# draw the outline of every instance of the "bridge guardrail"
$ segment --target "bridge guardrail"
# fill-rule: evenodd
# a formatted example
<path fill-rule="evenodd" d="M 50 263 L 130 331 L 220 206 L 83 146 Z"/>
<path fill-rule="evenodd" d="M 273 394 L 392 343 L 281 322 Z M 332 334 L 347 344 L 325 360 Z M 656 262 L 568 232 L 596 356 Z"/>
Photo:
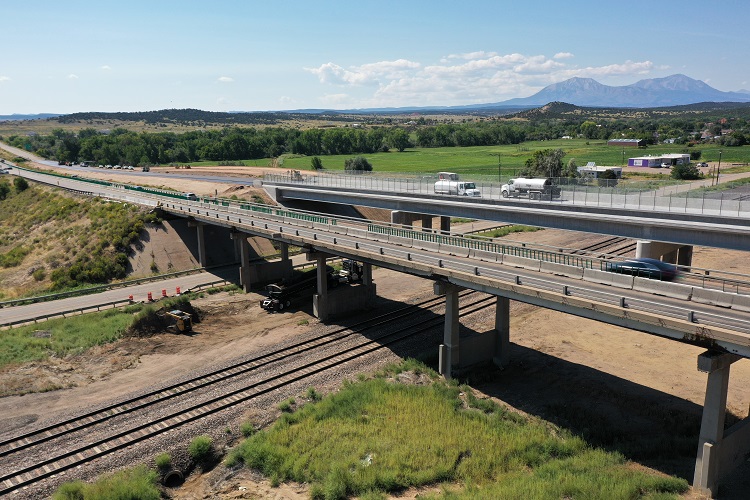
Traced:
<path fill-rule="evenodd" d="M 597 258 L 567 254 L 562 252 L 528 247 L 524 244 L 518 245 L 499 244 L 477 236 L 449 235 L 432 232 L 409 230 L 386 223 L 368 225 L 368 231 L 376 233 L 385 234 L 458 247 L 497 253 L 503 255 L 511 255 L 567 265 L 573 265 L 587 269 L 596 269 L 603 270 L 603 260 Z M 342 221 L 347 224 L 366 224 L 362 220 L 343 217 L 334 218 L 327 215 L 303 211 L 283 209 L 266 205 L 237 200 L 203 197 L 202 202 L 230 212 L 251 211 L 256 214 L 264 214 L 333 226 L 339 225 Z M 136 189 L 139 195 L 152 196 L 154 200 L 158 200 L 159 196 L 165 196 L 189 205 L 201 202 L 192 202 L 184 198 L 181 193 L 150 188 Z M 733 288 L 739 293 L 741 282 L 734 279 L 728 279 L 706 275 L 702 279 L 702 287 L 709 288 L 710 283 L 720 283 L 719 288 L 724 291 Z M 295 184 L 306 182 L 320 183 L 321 176 L 312 176 L 301 180 L 278 174 L 265 174 L 270 178 L 275 178 Z M 394 186 L 405 180 L 395 179 Z M 98 181 L 100 183 L 114 186 L 117 184 Z M 359 176 L 339 176 L 343 178 L 356 178 Z"/>

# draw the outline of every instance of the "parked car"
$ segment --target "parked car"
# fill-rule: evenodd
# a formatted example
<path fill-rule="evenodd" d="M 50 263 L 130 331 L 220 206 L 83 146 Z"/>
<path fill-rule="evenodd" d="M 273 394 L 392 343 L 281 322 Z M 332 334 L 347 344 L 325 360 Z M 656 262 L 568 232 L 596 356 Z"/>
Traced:
<path fill-rule="evenodd" d="M 673 166 L 669 163 L 662 163 L 661 166 L 661 168 L 670 168 Z"/>
<path fill-rule="evenodd" d="M 665 281 L 673 281 L 678 275 L 678 271 L 675 265 L 657 259 L 649 258 L 636 258 L 627 260 L 620 262 L 605 262 L 605 269 L 606 271 Z"/>
<path fill-rule="evenodd" d="M 696 165 L 700 168 L 701 167 L 708 167 L 708 163 L 704 162 L 700 162 Z"/>

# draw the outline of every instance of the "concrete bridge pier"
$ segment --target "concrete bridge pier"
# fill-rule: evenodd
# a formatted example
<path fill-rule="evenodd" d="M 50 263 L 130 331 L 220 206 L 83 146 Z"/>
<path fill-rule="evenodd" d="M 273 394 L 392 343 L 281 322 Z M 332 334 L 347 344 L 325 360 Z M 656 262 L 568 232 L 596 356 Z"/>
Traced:
<path fill-rule="evenodd" d="M 328 306 L 328 285 L 327 258 L 331 256 L 322 252 L 317 252 L 313 253 L 308 253 L 308 260 L 316 259 L 317 269 L 317 293 L 313 295 L 313 315 L 322 321 L 326 321 L 329 315 Z"/>
<path fill-rule="evenodd" d="M 423 214 L 421 217 L 421 222 L 422 230 L 431 232 L 432 231 L 433 223 L 433 216 L 431 215 Z"/>
<path fill-rule="evenodd" d="M 445 295 L 445 316 L 443 342 L 439 348 L 439 361 L 438 372 L 443 376 L 448 379 L 457 373 L 460 366 L 460 354 L 459 333 L 460 329 L 459 316 L 459 299 L 458 295 L 462 288 L 454 285 L 442 282 L 434 282 L 434 293 L 437 295 Z"/>
<path fill-rule="evenodd" d="M 742 358 L 733 354 L 708 351 L 698 356 L 698 370 L 708 373 L 708 377 L 694 474 L 693 487 L 713 497 L 718 493 L 718 482 L 745 460 L 750 450 L 750 417 L 747 417 L 725 430 L 726 403 L 731 364 Z"/>
<path fill-rule="evenodd" d="M 495 321 L 495 348 L 493 360 L 494 364 L 501 368 L 508 367 L 510 360 L 510 344 L 509 340 L 510 318 L 510 299 L 506 297 L 497 296 L 496 300 Z"/>
<path fill-rule="evenodd" d="M 662 260 L 666 262 L 686 267 L 690 267 L 692 263 L 692 257 L 693 247 L 690 245 L 683 245 L 656 241 L 638 240 L 636 248 L 636 258 L 652 258 Z"/>
<path fill-rule="evenodd" d="M 206 267 L 207 263 L 207 255 L 206 250 L 204 229 L 205 223 L 193 220 L 188 220 L 188 227 L 196 227 L 197 231 L 198 260 L 201 267 Z"/>
<path fill-rule="evenodd" d="M 451 227 L 451 218 L 448 216 L 441 216 L 440 219 L 440 231 L 443 233 L 450 233 Z"/>
<path fill-rule="evenodd" d="M 239 267 L 240 284 L 245 292 L 250 292 L 252 283 L 250 260 L 251 247 L 248 241 L 248 234 L 240 232 L 234 231 L 230 235 L 231 239 L 235 242 L 235 246 L 239 245 L 240 260 L 240 269 Z"/>

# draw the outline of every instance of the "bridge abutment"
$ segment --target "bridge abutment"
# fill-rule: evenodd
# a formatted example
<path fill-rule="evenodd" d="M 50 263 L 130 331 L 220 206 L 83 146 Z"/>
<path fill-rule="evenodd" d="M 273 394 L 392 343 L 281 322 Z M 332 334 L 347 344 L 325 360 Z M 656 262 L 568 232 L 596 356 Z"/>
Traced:
<path fill-rule="evenodd" d="M 636 258 L 652 258 L 662 260 L 669 263 L 676 264 L 680 266 L 690 267 L 692 263 L 692 255 L 693 247 L 690 245 L 683 245 L 658 241 L 638 240 L 636 246 Z"/>

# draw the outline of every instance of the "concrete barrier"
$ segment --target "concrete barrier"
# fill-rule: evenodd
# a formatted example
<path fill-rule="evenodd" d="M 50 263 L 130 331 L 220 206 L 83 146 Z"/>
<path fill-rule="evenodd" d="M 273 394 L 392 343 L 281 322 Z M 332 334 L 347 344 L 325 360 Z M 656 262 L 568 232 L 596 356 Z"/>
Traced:
<path fill-rule="evenodd" d="M 603 284 L 620 288 L 632 289 L 634 277 L 627 275 L 614 273 L 598 270 L 586 268 L 583 272 L 583 280 L 586 281 Z"/>
<path fill-rule="evenodd" d="M 539 260 L 509 255 L 503 255 L 502 264 L 515 267 L 532 270 L 539 271 L 541 263 Z"/>
<path fill-rule="evenodd" d="M 732 306 L 732 299 L 734 294 L 723 292 L 719 290 L 715 290 L 698 287 L 693 287 L 692 295 L 690 300 L 699 303 L 712 305 L 729 308 Z"/>
<path fill-rule="evenodd" d="M 390 235 L 380 233 L 372 232 L 366 232 L 365 237 L 370 240 L 378 241 L 383 242 L 388 242 L 389 236 Z"/>
<path fill-rule="evenodd" d="M 540 271 L 543 272 L 579 279 L 583 279 L 583 268 L 551 262 L 542 261 L 540 267 Z"/>
<path fill-rule="evenodd" d="M 633 282 L 633 290 L 661 295 L 684 300 L 690 300 L 693 290 L 692 286 L 657 280 L 639 277 L 634 277 Z"/>
<path fill-rule="evenodd" d="M 413 246 L 413 239 L 404 237 L 392 235 L 389 238 L 389 242 L 392 243 L 405 247 L 410 248 Z"/>
<path fill-rule="evenodd" d="M 502 256 L 498 253 L 481 250 L 472 250 L 470 254 L 471 257 L 487 262 L 498 262 L 498 256 Z"/>
<path fill-rule="evenodd" d="M 347 234 L 351 236 L 360 238 L 364 238 L 367 236 L 368 232 L 364 229 L 349 227 L 347 231 Z"/>
<path fill-rule="evenodd" d="M 439 247 L 438 252 L 443 254 L 466 258 L 470 256 L 470 249 L 461 247 L 452 246 L 450 245 L 440 244 Z"/>
<path fill-rule="evenodd" d="M 437 253 L 440 247 L 439 243 L 419 240 L 413 240 L 412 248 L 425 250 Z"/>
<path fill-rule="evenodd" d="M 731 308 L 735 310 L 750 312 L 750 295 L 734 295 L 732 299 L 732 303 Z"/>

